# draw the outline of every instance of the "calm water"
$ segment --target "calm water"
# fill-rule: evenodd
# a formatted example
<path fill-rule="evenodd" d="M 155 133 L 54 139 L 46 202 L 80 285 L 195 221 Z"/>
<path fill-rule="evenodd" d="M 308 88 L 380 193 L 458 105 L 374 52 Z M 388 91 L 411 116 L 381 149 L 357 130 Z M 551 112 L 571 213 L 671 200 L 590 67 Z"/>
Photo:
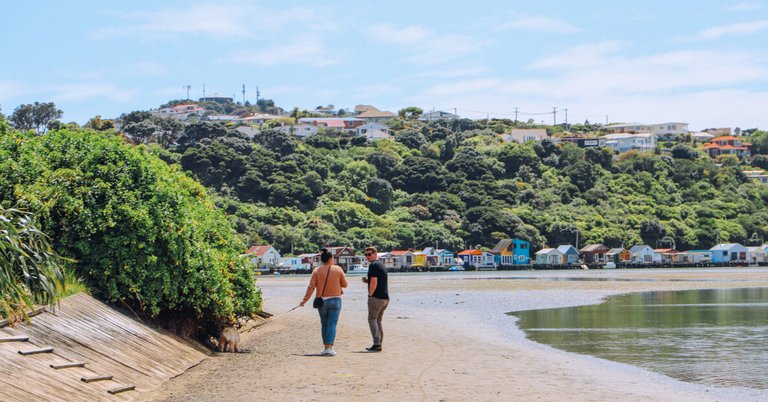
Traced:
<path fill-rule="evenodd" d="M 685 381 L 718 386 L 738 386 L 759 389 L 768 389 L 768 298 L 768 288 L 751 288 L 637 293 L 612 297 L 598 305 L 510 313 L 520 318 L 519 325 L 530 339 L 567 351 L 590 355 L 638 366 Z"/>

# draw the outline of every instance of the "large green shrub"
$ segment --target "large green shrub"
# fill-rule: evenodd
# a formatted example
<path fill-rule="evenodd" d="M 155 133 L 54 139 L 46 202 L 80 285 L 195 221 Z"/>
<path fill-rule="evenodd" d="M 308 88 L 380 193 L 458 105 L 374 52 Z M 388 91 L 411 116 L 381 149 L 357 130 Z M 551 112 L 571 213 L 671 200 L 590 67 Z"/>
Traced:
<path fill-rule="evenodd" d="M 119 136 L 89 131 L 56 131 L 40 136 L 10 130 L 0 136 L 0 171 L 5 172 L 0 179 L 0 204 L 5 207 L 16 205 L 34 212 L 39 216 L 43 231 L 51 236 L 56 251 L 77 261 L 76 268 L 96 295 L 144 315 L 153 317 L 183 333 L 190 334 L 204 325 L 219 324 L 233 319 L 235 315 L 249 315 L 260 307 L 260 294 L 255 287 L 251 272 L 240 255 L 246 247 L 234 233 L 226 216 L 216 208 L 202 186 L 174 167 L 170 167 L 144 147 L 126 144 Z"/>

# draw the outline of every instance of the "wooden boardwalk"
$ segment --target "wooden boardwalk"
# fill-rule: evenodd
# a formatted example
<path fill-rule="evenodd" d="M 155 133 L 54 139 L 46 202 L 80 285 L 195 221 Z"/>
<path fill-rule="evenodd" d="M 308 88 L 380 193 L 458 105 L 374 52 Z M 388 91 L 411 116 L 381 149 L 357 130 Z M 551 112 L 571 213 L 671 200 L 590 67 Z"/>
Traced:
<path fill-rule="evenodd" d="M 78 294 L 65 299 L 55 313 L 46 312 L 32 318 L 30 325 L 23 324 L 0 327 L 0 401 L 105 401 L 126 401 L 140 398 L 141 393 L 152 390 L 170 378 L 182 373 L 208 356 L 206 351 L 169 334 L 149 327 L 115 310 L 85 294 Z"/>

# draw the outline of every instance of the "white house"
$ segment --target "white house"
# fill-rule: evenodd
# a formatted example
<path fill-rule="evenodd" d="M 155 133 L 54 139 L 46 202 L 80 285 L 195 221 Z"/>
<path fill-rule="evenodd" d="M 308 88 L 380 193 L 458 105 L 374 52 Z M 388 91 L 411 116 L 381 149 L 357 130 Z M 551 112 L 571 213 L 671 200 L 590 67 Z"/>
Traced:
<path fill-rule="evenodd" d="M 504 141 L 509 142 L 514 141 L 519 143 L 523 143 L 529 141 L 541 141 L 549 137 L 547 134 L 546 129 L 512 129 L 509 133 L 501 134 L 501 137 Z"/>
<path fill-rule="evenodd" d="M 269 121 L 277 119 L 285 118 L 285 116 L 266 114 L 257 113 L 246 117 L 240 118 L 237 120 L 239 121 L 253 125 L 260 126 Z"/>
<path fill-rule="evenodd" d="M 627 133 L 614 133 L 605 135 L 600 138 L 605 140 L 606 147 L 621 153 L 631 150 L 650 151 L 656 147 L 657 143 L 656 135 L 652 133 L 635 134 Z"/>
<path fill-rule="evenodd" d="M 388 126 L 380 123 L 367 123 L 362 125 L 355 128 L 356 135 L 365 137 L 369 140 L 375 140 L 379 139 L 392 138 L 392 133 Z"/>
<path fill-rule="evenodd" d="M 302 264 L 302 258 L 298 256 L 296 257 L 280 257 L 278 264 L 278 270 L 283 271 L 292 271 L 299 270 L 304 268 Z"/>
<path fill-rule="evenodd" d="M 251 247 L 246 251 L 246 255 L 250 256 L 251 258 L 249 262 L 253 265 L 255 270 L 268 270 L 273 268 L 277 268 L 280 258 L 280 253 L 270 245 L 256 245 Z"/>
<path fill-rule="evenodd" d="M 652 133 L 660 137 L 671 139 L 675 139 L 680 136 L 688 133 L 688 123 L 674 122 L 670 122 L 666 123 L 646 124 L 637 123 L 617 124 L 606 125 L 604 128 L 612 133 Z"/>
<path fill-rule="evenodd" d="M 202 116 L 205 111 L 205 109 L 195 104 L 183 104 L 171 107 L 160 109 L 156 111 L 152 111 L 151 114 L 162 117 L 166 117 L 175 119 L 180 120 L 184 120 L 191 116 Z"/>
<path fill-rule="evenodd" d="M 564 254 L 556 248 L 544 248 L 535 253 L 536 257 L 535 264 L 540 265 L 564 265 Z"/>
<path fill-rule="evenodd" d="M 421 115 L 419 118 L 420 121 L 446 120 L 454 120 L 459 118 L 458 115 L 452 113 L 441 111 L 431 111 Z"/>
<path fill-rule="evenodd" d="M 753 247 L 747 247 L 747 251 L 746 256 L 748 264 L 757 264 L 766 262 L 766 250 L 761 246 L 757 246 Z"/>
<path fill-rule="evenodd" d="M 768 175 L 765 171 L 759 170 L 745 170 L 743 172 L 746 177 L 755 181 L 757 181 L 763 184 L 768 184 Z"/>
<path fill-rule="evenodd" d="M 651 264 L 654 260 L 654 249 L 647 245 L 636 245 L 629 250 L 630 254 L 630 262 L 637 264 Z"/>
<path fill-rule="evenodd" d="M 315 125 L 306 123 L 301 123 L 294 125 L 286 125 L 278 127 L 275 129 L 281 132 L 298 136 L 303 138 L 311 136 L 317 134 L 319 131 L 319 127 Z"/>

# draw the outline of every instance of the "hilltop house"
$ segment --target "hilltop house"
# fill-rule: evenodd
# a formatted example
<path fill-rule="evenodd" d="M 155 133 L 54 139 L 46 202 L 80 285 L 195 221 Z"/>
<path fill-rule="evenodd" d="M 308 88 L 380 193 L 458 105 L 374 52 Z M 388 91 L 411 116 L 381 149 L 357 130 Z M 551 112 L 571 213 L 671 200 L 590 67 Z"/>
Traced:
<path fill-rule="evenodd" d="M 651 133 L 632 134 L 630 133 L 613 133 L 599 137 L 605 141 L 605 146 L 616 152 L 622 153 L 631 150 L 636 150 L 645 152 L 655 150 L 657 143 L 657 138 L 655 134 Z"/>
<path fill-rule="evenodd" d="M 392 138 L 392 133 L 388 126 L 380 123 L 365 123 L 355 128 L 355 131 L 358 136 L 366 137 L 369 141 L 372 140 Z"/>
<path fill-rule="evenodd" d="M 305 138 L 317 134 L 319 131 L 319 126 L 307 123 L 301 123 L 294 125 L 284 125 L 276 128 L 276 130 L 282 132 L 286 134 L 290 134 L 295 135 L 299 137 Z"/>
<path fill-rule="evenodd" d="M 397 116 L 391 112 L 385 111 L 381 111 L 372 106 L 368 108 L 368 109 L 361 113 L 357 114 L 357 118 L 363 120 L 367 122 L 376 123 L 382 123 Z"/>
<path fill-rule="evenodd" d="M 748 157 L 751 155 L 751 143 L 743 141 L 742 137 L 730 136 L 720 136 L 712 139 L 701 148 L 709 154 L 710 157 L 714 158 L 720 155 L 730 154 L 735 155 L 739 158 Z"/>
<path fill-rule="evenodd" d="M 564 137 L 559 139 L 562 142 L 566 142 L 571 143 L 581 148 L 592 148 L 597 147 L 602 148 L 606 146 L 606 141 L 602 138 L 593 138 L 571 137 Z"/>
<path fill-rule="evenodd" d="M 501 239 L 490 253 L 494 255 L 494 263 L 498 266 L 526 265 L 530 263 L 530 243 L 527 241 L 519 239 Z"/>
<path fill-rule="evenodd" d="M 251 258 L 249 262 L 254 268 L 256 270 L 264 271 L 276 268 L 281 257 L 279 252 L 270 245 L 254 245 L 247 250 L 245 254 Z"/>
<path fill-rule="evenodd" d="M 441 111 L 431 111 L 422 114 L 417 120 L 424 121 L 447 120 L 454 120 L 458 119 L 458 115 L 452 113 Z"/>
<path fill-rule="evenodd" d="M 668 122 L 670 123 L 646 124 L 637 123 L 619 124 L 613 124 L 605 126 L 604 129 L 611 133 L 652 133 L 661 138 L 668 140 L 677 138 L 688 133 L 688 123 L 674 122 Z"/>
<path fill-rule="evenodd" d="M 501 134 L 501 137 L 504 141 L 509 142 L 514 141 L 519 143 L 523 143 L 529 141 L 541 141 L 549 137 L 547 134 L 546 129 L 512 129 L 509 133 Z"/>
<path fill-rule="evenodd" d="M 322 118 L 311 117 L 305 117 L 298 120 L 298 124 L 308 124 L 324 128 L 329 130 L 346 131 L 355 131 L 356 128 L 363 125 L 367 122 L 363 119 L 352 117 Z"/>

